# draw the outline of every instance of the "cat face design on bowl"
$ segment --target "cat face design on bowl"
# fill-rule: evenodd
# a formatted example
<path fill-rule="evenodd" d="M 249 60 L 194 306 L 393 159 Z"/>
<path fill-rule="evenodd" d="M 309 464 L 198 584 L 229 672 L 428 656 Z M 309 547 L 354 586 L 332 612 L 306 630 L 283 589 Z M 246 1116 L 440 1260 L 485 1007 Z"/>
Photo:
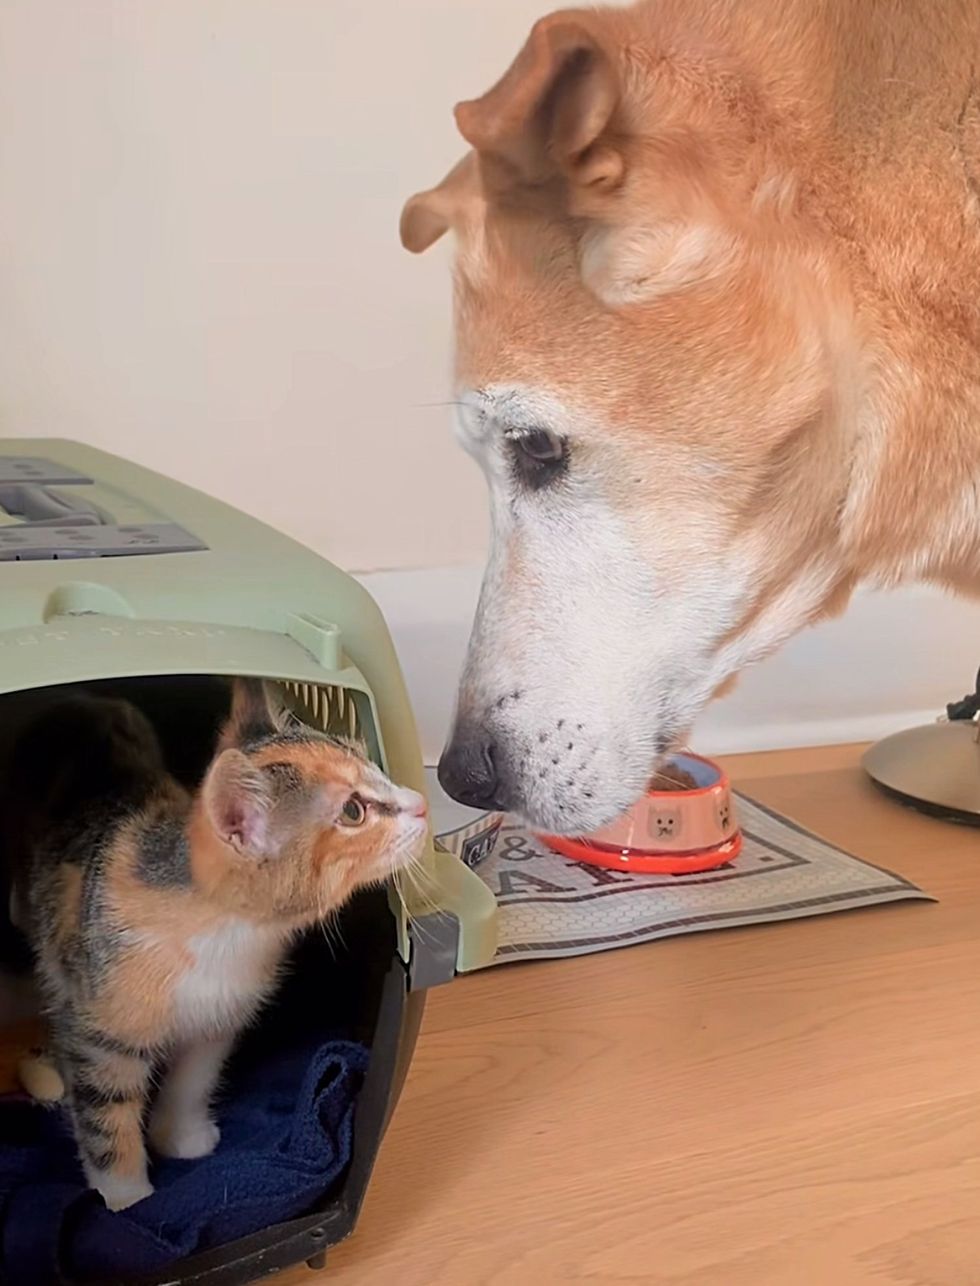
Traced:
<path fill-rule="evenodd" d="M 716 808 L 718 823 L 723 834 L 727 836 L 734 828 L 733 813 L 731 799 L 727 791 L 718 797 Z"/>
<path fill-rule="evenodd" d="M 648 814 L 648 830 L 650 839 L 656 841 L 673 840 L 679 838 L 683 829 L 682 824 L 683 819 L 681 808 L 659 807 L 651 810 Z"/>

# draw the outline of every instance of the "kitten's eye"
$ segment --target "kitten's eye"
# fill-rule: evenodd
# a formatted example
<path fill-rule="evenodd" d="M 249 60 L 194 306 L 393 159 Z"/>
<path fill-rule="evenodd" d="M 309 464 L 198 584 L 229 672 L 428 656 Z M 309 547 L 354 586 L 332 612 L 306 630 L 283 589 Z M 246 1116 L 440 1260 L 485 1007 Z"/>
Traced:
<path fill-rule="evenodd" d="M 523 482 L 532 489 L 537 489 L 554 481 L 568 470 L 568 440 L 546 429 L 539 428 L 510 438 L 509 442 L 515 471 Z"/>
<path fill-rule="evenodd" d="M 350 827 L 357 827 L 363 824 L 367 816 L 367 810 L 363 801 L 357 795 L 353 795 L 344 802 L 339 820 L 342 825 Z"/>

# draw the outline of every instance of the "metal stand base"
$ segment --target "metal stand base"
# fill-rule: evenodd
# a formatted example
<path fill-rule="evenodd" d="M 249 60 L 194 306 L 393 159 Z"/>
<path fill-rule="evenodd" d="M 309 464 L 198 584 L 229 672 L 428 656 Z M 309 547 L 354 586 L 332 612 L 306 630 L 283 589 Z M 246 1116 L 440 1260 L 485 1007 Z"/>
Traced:
<path fill-rule="evenodd" d="M 863 767 L 874 782 L 888 793 L 919 809 L 952 821 L 980 826 L 980 724 L 969 720 L 957 720 L 929 725 L 904 731 L 881 740 L 868 750 L 863 759 Z"/>

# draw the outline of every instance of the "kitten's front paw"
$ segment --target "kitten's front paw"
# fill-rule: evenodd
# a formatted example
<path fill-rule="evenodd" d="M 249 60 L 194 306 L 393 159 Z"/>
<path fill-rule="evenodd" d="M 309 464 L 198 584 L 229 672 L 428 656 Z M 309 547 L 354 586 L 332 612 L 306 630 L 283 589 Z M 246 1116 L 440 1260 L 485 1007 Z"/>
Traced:
<path fill-rule="evenodd" d="M 135 1179 L 128 1176 L 120 1176 L 109 1173 L 101 1173 L 91 1176 L 91 1185 L 100 1192 L 108 1209 L 115 1211 L 123 1210 L 152 1195 L 154 1191 L 153 1185 L 145 1178 Z"/>
<path fill-rule="evenodd" d="M 177 1159 L 200 1159 L 213 1153 L 220 1139 L 220 1128 L 207 1117 L 176 1119 L 167 1115 L 153 1117 L 150 1123 L 148 1134 L 151 1144 L 160 1155 Z"/>

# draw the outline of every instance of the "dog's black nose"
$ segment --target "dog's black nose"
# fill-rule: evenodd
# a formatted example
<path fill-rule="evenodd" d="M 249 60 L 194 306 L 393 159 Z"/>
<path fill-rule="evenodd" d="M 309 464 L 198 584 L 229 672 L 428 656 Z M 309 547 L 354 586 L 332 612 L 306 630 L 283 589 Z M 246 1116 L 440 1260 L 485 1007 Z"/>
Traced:
<path fill-rule="evenodd" d="M 493 739 L 481 732 L 457 729 L 443 753 L 438 766 L 438 779 L 446 793 L 459 802 L 471 807 L 485 809 L 501 809 L 506 807 L 501 798 L 501 785 Z"/>

